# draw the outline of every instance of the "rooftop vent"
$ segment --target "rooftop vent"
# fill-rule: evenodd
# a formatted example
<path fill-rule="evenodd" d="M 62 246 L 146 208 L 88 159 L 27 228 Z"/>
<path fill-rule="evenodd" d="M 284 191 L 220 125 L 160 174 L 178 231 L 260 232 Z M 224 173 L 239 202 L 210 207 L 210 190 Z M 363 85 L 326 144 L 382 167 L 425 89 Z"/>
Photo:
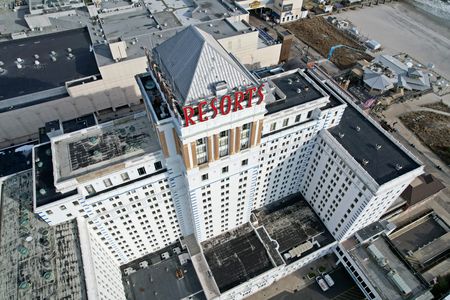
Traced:
<path fill-rule="evenodd" d="M 288 80 L 288 84 L 291 85 L 293 81 L 292 80 L 290 77 Z"/>
<path fill-rule="evenodd" d="M 72 51 L 72 49 L 71 48 L 67 48 L 67 52 L 71 53 Z"/>
<path fill-rule="evenodd" d="M 34 57 L 36 60 L 39 59 L 39 55 L 38 54 L 34 54 Z"/>
<path fill-rule="evenodd" d="M 296 91 L 299 95 L 302 91 L 300 88 L 297 88 Z"/>
<path fill-rule="evenodd" d="M 0 67 L 0 74 L 1 74 L 5 73 L 5 69 L 4 69 Z"/>
<path fill-rule="evenodd" d="M 23 59 L 19 58 L 16 59 L 18 63 L 22 63 L 25 61 Z"/>
<path fill-rule="evenodd" d="M 395 167 L 397 171 L 399 171 L 404 167 L 402 165 L 398 164 L 396 164 Z"/>
<path fill-rule="evenodd" d="M 360 126 L 356 126 L 355 128 L 358 133 L 361 129 Z"/>
<path fill-rule="evenodd" d="M 68 57 L 69 60 L 74 58 L 74 55 L 71 53 L 69 53 L 67 57 Z"/>
<path fill-rule="evenodd" d="M 55 56 L 51 56 L 51 60 L 54 62 L 57 60 Z"/>
<path fill-rule="evenodd" d="M 17 67 L 18 69 L 22 69 L 23 66 L 19 63 L 18 62 Z"/>
<path fill-rule="evenodd" d="M 376 144 L 375 148 L 376 146 L 376 150 L 380 150 L 382 147 L 382 145 L 380 144 Z"/>
<path fill-rule="evenodd" d="M 40 64 L 39 60 L 35 60 L 34 63 L 36 66 L 39 66 Z"/>
<path fill-rule="evenodd" d="M 346 135 L 345 134 L 340 132 L 339 135 L 340 138 L 342 138 Z"/>
<path fill-rule="evenodd" d="M 213 27 L 213 24 L 211 23 L 207 26 L 212 27 Z"/>
<path fill-rule="evenodd" d="M 56 56 L 56 52 L 52 50 L 50 53 L 50 55 L 55 56 Z"/>
<path fill-rule="evenodd" d="M 4 65 L 3 61 L 0 61 L 0 66 L 3 66 Z"/>
<path fill-rule="evenodd" d="M 365 159 L 363 159 L 362 162 L 363 166 L 364 166 L 368 165 L 369 161 Z"/>
<path fill-rule="evenodd" d="M 296 80 L 295 80 L 297 83 L 300 82 L 300 77 L 296 77 Z"/>

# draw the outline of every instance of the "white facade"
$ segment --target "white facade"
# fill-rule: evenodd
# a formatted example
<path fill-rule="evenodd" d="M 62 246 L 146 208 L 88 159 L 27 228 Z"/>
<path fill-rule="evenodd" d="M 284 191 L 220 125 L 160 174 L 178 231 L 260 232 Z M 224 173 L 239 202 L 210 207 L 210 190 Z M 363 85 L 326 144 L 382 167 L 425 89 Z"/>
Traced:
<path fill-rule="evenodd" d="M 213 109 L 205 109 L 203 117 L 210 120 L 201 123 L 199 114 L 191 117 L 194 123 L 186 127 L 179 104 L 186 100 L 177 98 L 175 86 L 179 88 L 185 82 L 175 80 L 175 73 L 164 74 L 162 66 L 170 61 L 152 61 L 150 71 L 137 79 L 147 108 L 146 113 L 51 138 L 54 184 L 56 191 L 64 193 L 76 190 L 72 195 L 41 205 L 35 205 L 36 212 L 51 225 L 76 217 L 85 219 L 93 253 L 99 259 L 110 259 L 118 266 L 171 244 L 182 236 L 194 234 L 199 243 L 249 222 L 252 210 L 265 206 L 300 191 L 334 237 L 340 241 L 379 218 L 404 189 L 423 170 L 420 166 L 380 185 L 350 154 L 328 130 L 339 124 L 348 104 L 323 82 L 301 70 L 291 71 L 264 79 L 264 103 L 256 92 L 261 83 L 230 57 L 219 57 L 227 54 L 214 39 L 207 37 L 189 48 L 192 53 L 200 52 L 198 61 L 190 61 L 186 69 L 198 73 L 191 78 L 198 78 L 188 91 L 212 92 L 198 100 L 218 98 L 256 86 L 255 93 L 243 101 L 244 109 L 235 109 L 230 113 L 213 117 Z M 104 133 L 113 130 L 120 132 L 125 125 L 132 129 L 131 139 L 138 133 L 148 136 L 139 140 L 147 141 L 148 145 L 135 145 L 123 153 L 106 160 L 99 159 L 78 170 L 73 161 L 76 154 L 69 152 L 72 146 L 83 152 L 100 140 L 110 141 Z M 292 264 L 276 268 L 221 295 L 219 299 L 238 299 L 252 293 L 328 252 L 331 248 L 324 248 Z M 109 274 L 99 264 L 95 265 L 99 295 L 107 299 Z M 222 60 L 221 71 L 212 82 L 205 82 L 202 72 L 210 72 L 204 61 Z M 216 82 L 231 83 L 230 76 L 246 78 L 246 86 L 226 86 L 225 93 Z M 122 146 L 122 141 L 109 143 L 105 153 Z M 103 157 L 101 152 L 87 150 L 89 159 Z M 135 134 L 135 124 L 143 119 L 148 123 Z M 200 102 L 190 98 L 188 104 L 194 106 Z M 36 197 L 41 190 L 35 187 Z M 183 63 L 170 60 L 171 64 Z"/>

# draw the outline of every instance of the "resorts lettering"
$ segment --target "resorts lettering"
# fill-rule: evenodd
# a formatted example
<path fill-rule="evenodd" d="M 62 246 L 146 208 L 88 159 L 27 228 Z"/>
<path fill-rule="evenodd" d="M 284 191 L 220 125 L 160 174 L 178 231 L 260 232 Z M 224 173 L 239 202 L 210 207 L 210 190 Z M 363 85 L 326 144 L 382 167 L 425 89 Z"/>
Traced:
<path fill-rule="evenodd" d="M 188 127 L 190 125 L 195 125 L 197 122 L 192 119 L 197 113 L 198 117 L 198 122 L 203 122 L 215 118 L 219 114 L 224 115 L 241 110 L 252 107 L 252 102 L 251 100 L 256 94 L 259 98 L 255 105 L 258 105 L 263 102 L 264 98 L 263 90 L 264 84 L 262 84 L 258 87 L 251 87 L 245 91 L 238 91 L 233 94 L 228 94 L 223 96 L 219 99 L 215 98 L 209 101 L 200 101 L 197 106 L 187 106 L 183 107 L 184 118 L 185 120 L 184 127 Z M 209 111 L 208 106 L 213 112 L 212 117 L 205 116 L 205 112 Z M 245 105 L 244 101 L 245 99 L 249 99 Z"/>

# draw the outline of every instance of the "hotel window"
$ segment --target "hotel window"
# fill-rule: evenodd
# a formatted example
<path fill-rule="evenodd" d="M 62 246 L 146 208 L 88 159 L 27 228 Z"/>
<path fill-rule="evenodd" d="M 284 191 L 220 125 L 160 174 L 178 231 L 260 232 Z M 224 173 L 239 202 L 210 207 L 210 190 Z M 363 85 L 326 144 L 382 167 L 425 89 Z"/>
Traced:
<path fill-rule="evenodd" d="M 139 168 L 137 170 L 139 175 L 145 175 L 146 173 L 146 171 L 144 167 Z"/>
<path fill-rule="evenodd" d="M 312 115 L 312 111 L 313 110 L 309 111 L 307 115 L 307 119 L 310 119 Z"/>
<path fill-rule="evenodd" d="M 295 118 L 295 121 L 296 123 L 300 121 L 301 115 L 300 113 L 299 116 L 298 114 Z"/>
<path fill-rule="evenodd" d="M 227 130 L 219 133 L 219 156 L 222 157 L 228 155 L 229 143 L 229 131 Z"/>
<path fill-rule="evenodd" d="M 162 169 L 162 163 L 159 161 L 155 163 L 154 162 L 155 170 L 159 170 Z"/>
<path fill-rule="evenodd" d="M 90 194 L 94 194 L 96 192 L 92 185 L 89 185 L 85 186 L 85 188 L 89 195 Z"/>
<path fill-rule="evenodd" d="M 109 187 L 112 186 L 112 183 L 110 179 L 108 178 L 106 179 L 104 179 L 103 182 L 105 186 L 105 187 Z"/>
<path fill-rule="evenodd" d="M 128 173 L 126 172 L 124 173 L 122 173 L 121 176 L 122 180 L 125 181 L 129 180 L 130 179 Z"/>
<path fill-rule="evenodd" d="M 208 159 L 207 154 L 207 139 L 205 138 L 201 138 L 196 141 L 197 164 L 198 163 L 200 165 L 206 163 Z"/>
<path fill-rule="evenodd" d="M 203 174 L 202 177 L 202 181 L 208 180 L 208 174 L 206 173 L 207 174 Z"/>
<path fill-rule="evenodd" d="M 274 131 L 276 128 L 276 122 L 275 122 L 271 124 L 270 127 L 270 131 Z"/>
<path fill-rule="evenodd" d="M 229 169 L 228 166 L 222 168 L 222 173 L 227 173 Z"/>
<path fill-rule="evenodd" d="M 251 123 L 247 123 L 242 126 L 241 136 L 240 143 L 240 149 L 243 150 L 249 148 L 250 142 L 250 137 Z"/>
<path fill-rule="evenodd" d="M 286 127 L 288 125 L 289 119 L 287 118 L 288 119 L 284 119 L 283 122 L 283 127 Z"/>

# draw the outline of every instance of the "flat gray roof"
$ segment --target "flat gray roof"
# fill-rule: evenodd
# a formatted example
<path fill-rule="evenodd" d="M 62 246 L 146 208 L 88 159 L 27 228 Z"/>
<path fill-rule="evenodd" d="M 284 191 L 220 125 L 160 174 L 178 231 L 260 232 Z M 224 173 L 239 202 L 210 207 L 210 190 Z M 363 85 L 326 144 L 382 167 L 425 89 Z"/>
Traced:
<path fill-rule="evenodd" d="M 137 271 L 129 275 L 123 275 L 126 290 L 128 294 L 129 298 L 136 300 L 161 299 L 166 299 L 177 300 L 181 299 L 202 300 L 206 300 L 200 283 L 195 270 L 190 259 L 186 264 L 181 265 L 178 255 L 172 250 L 177 248 L 181 251 L 180 255 L 186 255 L 188 251 L 182 249 L 181 244 L 177 242 L 156 252 L 136 260 L 121 267 L 122 273 L 127 267 L 131 267 Z M 161 254 L 167 252 L 171 257 L 161 260 Z M 146 268 L 139 267 L 139 263 L 145 261 L 149 264 Z M 176 272 L 184 274 L 183 278 L 177 278 Z"/>
<path fill-rule="evenodd" d="M 383 299 L 396 300 L 403 300 L 403 295 L 390 279 L 387 275 L 389 270 L 393 270 L 399 275 L 412 291 L 413 295 L 417 296 L 426 292 L 427 288 L 425 285 L 413 272 L 405 263 L 402 259 L 398 257 L 393 248 L 385 237 L 379 237 L 369 244 L 360 244 L 348 252 L 374 286 Z M 379 251 L 388 261 L 388 270 L 378 265 L 378 264 L 368 251 L 368 245 L 374 245 Z"/>

